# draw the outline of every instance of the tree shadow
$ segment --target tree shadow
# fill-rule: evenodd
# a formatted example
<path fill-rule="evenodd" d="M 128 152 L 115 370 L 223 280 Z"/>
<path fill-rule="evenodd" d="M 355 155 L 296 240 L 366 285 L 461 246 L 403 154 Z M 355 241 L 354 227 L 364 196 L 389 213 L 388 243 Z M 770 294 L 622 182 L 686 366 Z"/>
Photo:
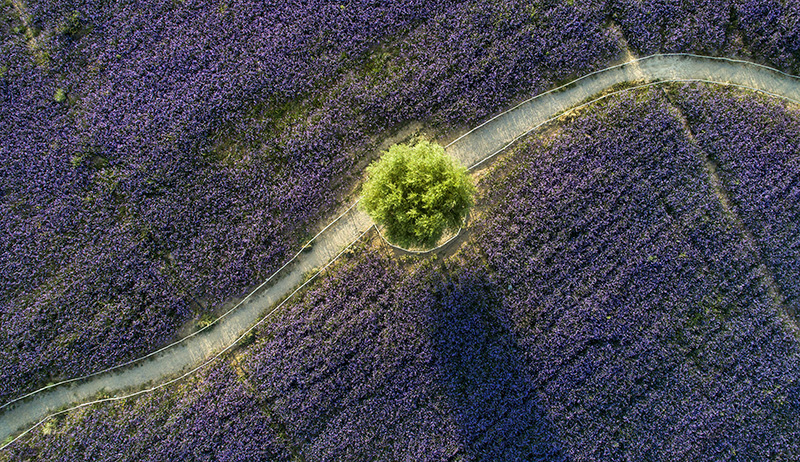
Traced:
<path fill-rule="evenodd" d="M 552 426 L 540 404 L 534 384 L 529 380 L 524 360 L 512 333 L 498 316 L 499 296 L 496 289 L 476 274 L 466 270 L 454 278 L 442 281 L 437 288 L 438 304 L 432 314 L 432 343 L 439 370 L 437 374 L 459 430 L 459 452 L 450 460 L 479 461 L 511 461 L 566 460 L 555 437 Z"/>

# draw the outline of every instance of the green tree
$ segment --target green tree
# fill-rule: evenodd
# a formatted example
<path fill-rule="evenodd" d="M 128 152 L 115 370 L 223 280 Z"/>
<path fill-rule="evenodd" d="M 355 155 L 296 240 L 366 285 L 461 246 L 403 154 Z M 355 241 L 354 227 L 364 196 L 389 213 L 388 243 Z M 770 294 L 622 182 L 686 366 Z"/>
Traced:
<path fill-rule="evenodd" d="M 473 203 L 475 188 L 465 167 L 458 165 L 446 154 L 442 146 L 422 140 L 410 145 L 404 144 L 393 145 L 379 160 L 372 163 L 367 169 L 368 178 L 364 185 L 361 206 L 378 224 L 384 226 L 387 240 L 405 247 L 432 247 L 446 230 L 456 230 L 461 226 L 469 208 Z"/>

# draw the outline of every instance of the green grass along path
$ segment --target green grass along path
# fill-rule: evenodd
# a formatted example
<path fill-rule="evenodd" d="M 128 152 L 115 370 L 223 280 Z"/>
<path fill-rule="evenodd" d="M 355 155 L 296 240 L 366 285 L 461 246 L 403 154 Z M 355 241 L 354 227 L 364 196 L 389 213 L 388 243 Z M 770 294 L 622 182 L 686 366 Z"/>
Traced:
<path fill-rule="evenodd" d="M 317 275 L 370 229 L 373 221 L 354 204 L 310 241 L 311 248 L 300 252 L 241 302 L 208 327 L 146 356 L 104 371 L 49 386 L 0 406 L 0 450 L 53 415 L 100 402 L 118 400 L 148 392 L 181 379 L 213 361 L 273 313 L 308 282 L 306 278 L 310 271 Z M 743 61 L 683 54 L 668 54 L 645 57 L 589 74 L 570 83 L 534 97 L 499 115 L 461 136 L 446 147 L 446 152 L 463 164 L 473 168 L 502 151 L 517 140 L 569 110 L 582 107 L 617 93 L 598 94 L 618 84 L 631 83 L 637 88 L 665 82 L 705 82 L 736 86 L 761 92 L 800 104 L 800 78 L 763 66 Z"/>

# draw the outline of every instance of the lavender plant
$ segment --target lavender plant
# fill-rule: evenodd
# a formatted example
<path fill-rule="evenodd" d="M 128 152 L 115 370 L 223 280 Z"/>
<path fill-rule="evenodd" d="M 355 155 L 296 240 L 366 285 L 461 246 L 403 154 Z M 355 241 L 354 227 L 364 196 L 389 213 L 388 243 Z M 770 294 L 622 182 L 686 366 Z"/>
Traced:
<path fill-rule="evenodd" d="M 800 6 L 795 2 L 785 2 L 778 0 L 704 0 L 689 2 L 674 0 L 637 1 L 633 0 L 615 0 L 607 3 L 612 21 L 619 25 L 623 36 L 632 47 L 641 54 L 649 54 L 661 52 L 677 52 L 707 54 L 716 56 L 741 57 L 770 65 L 795 74 L 800 70 L 800 37 L 797 33 L 800 16 Z"/>
<path fill-rule="evenodd" d="M 3 3 L 3 64 L 0 139 L 0 211 L 0 301 L 2 402 L 53 380 L 81 375 L 139 356 L 175 338 L 182 326 L 241 294 L 279 267 L 315 225 L 332 212 L 360 175 L 358 169 L 386 134 L 414 120 L 434 127 L 465 126 L 493 113 L 520 95 L 544 90 L 556 80 L 599 66 L 617 53 L 612 36 L 602 29 L 603 15 L 588 7 L 542 2 L 533 6 L 545 21 L 532 21 L 527 5 L 501 2 L 355 2 L 265 3 L 241 1 L 216 4 L 161 2 L 96 4 L 55 0 L 26 4 L 23 12 Z M 66 99 L 58 104 L 52 96 L 62 88 Z"/>
<path fill-rule="evenodd" d="M 758 268 L 759 258 L 724 211 L 711 185 L 699 148 L 690 141 L 674 109 L 659 89 L 620 97 L 587 110 L 555 131 L 523 143 L 482 180 L 481 215 L 466 246 L 456 256 L 413 263 L 397 261 L 367 243 L 339 265 L 259 331 L 255 343 L 225 358 L 205 373 L 165 392 L 71 414 L 0 454 L 0 460 L 73 459 L 89 452 L 93 457 L 126 460 L 200 459 L 411 460 L 792 460 L 799 455 L 797 419 L 800 412 L 800 350 Z"/>
<path fill-rule="evenodd" d="M 757 250 L 774 276 L 787 309 L 796 312 L 800 303 L 800 249 L 797 244 L 800 240 L 800 185 L 797 180 L 800 173 L 800 111 L 795 107 L 764 98 L 758 98 L 728 89 L 710 91 L 697 87 L 688 86 L 676 91 L 676 98 L 687 115 L 692 131 L 695 135 L 700 149 L 706 151 L 717 169 L 733 205 L 733 210 L 756 240 Z"/>
<path fill-rule="evenodd" d="M 557 435 L 571 458 L 579 460 L 793 459 L 800 450 L 792 441 L 799 430 L 795 424 L 798 414 L 798 343 L 758 269 L 759 260 L 716 197 L 705 169 L 702 153 L 688 140 L 679 120 L 662 96 L 653 91 L 637 101 L 628 98 L 609 110 L 582 116 L 563 137 L 535 144 L 522 159 L 498 168 L 500 172 L 514 170 L 498 185 L 489 201 L 497 204 L 478 240 L 492 269 L 508 292 L 503 303 L 526 352 L 525 361 L 538 381 L 544 406 L 554 418 Z"/>
<path fill-rule="evenodd" d="M 302 4 L 237 1 L 214 4 L 195 2 L 104 3 L 51 0 L 0 4 L 0 142 L 0 352 L 1 402 L 48 382 L 82 375 L 146 353 L 176 337 L 183 326 L 239 296 L 282 264 L 318 221 L 331 213 L 360 176 L 359 169 L 386 135 L 415 120 L 437 133 L 473 125 L 525 95 L 540 92 L 565 79 L 584 74 L 613 60 L 619 54 L 618 33 L 606 27 L 610 18 L 637 52 L 676 51 L 747 55 L 790 71 L 797 71 L 797 6 L 776 0 L 691 3 L 607 1 L 575 2 L 423 2 L 407 0 L 386 3 L 317 1 Z"/>

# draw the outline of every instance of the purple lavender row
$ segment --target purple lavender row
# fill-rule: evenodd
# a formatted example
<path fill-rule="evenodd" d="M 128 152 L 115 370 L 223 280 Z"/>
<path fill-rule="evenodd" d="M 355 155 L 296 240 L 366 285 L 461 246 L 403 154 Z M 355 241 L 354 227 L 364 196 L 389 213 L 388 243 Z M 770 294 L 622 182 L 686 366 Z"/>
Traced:
<path fill-rule="evenodd" d="M 495 205 L 477 239 L 499 284 L 508 291 L 502 304 L 524 349 L 528 369 L 570 460 L 706 460 L 793 459 L 799 455 L 797 418 L 800 414 L 798 343 L 785 325 L 758 270 L 758 260 L 721 206 L 706 174 L 701 153 L 685 138 L 682 127 L 658 89 L 624 100 L 607 110 L 582 116 L 570 125 L 565 135 L 537 142 L 522 156 L 497 169 L 512 172 L 498 184 L 492 179 Z"/>
<path fill-rule="evenodd" d="M 338 266 L 271 323 L 260 329 L 253 345 L 240 350 L 208 373 L 170 391 L 77 413 L 9 449 L 7 460 L 75 458 L 90 446 L 95 456 L 153 460 L 174 456 L 220 460 L 245 460 L 262 457 L 245 439 L 224 437 L 225 432 L 250 437 L 269 452 L 263 459 L 286 460 L 299 453 L 307 460 L 725 460 L 792 459 L 800 455 L 796 422 L 800 409 L 798 341 L 787 333 L 756 269 L 757 260 L 720 206 L 705 171 L 701 155 L 685 137 L 682 126 L 658 89 L 617 98 L 582 114 L 555 133 L 532 140 L 493 169 L 484 181 L 483 212 L 461 254 L 446 259 L 403 264 L 367 245 Z M 167 425 L 168 432 L 156 432 L 142 422 Z"/>
<path fill-rule="evenodd" d="M 762 256 L 774 275 L 789 309 L 796 312 L 800 306 L 800 194 L 800 114 L 795 106 L 786 106 L 781 103 L 729 90 L 707 91 L 693 87 L 684 87 L 680 93 L 680 105 L 686 113 L 699 144 L 718 165 L 720 176 L 731 197 L 734 211 L 741 219 L 745 227 L 753 233 Z"/>
<path fill-rule="evenodd" d="M 39 65 L 17 19 L 4 23 L 3 50 L 9 52 L 2 80 L 0 190 L 0 310 L 3 333 L 0 337 L 0 402 L 49 382 L 83 375 L 146 353 L 176 337 L 192 321 L 239 296 L 279 267 L 360 177 L 358 168 L 388 134 L 412 121 L 425 120 L 438 127 L 465 126 L 509 104 L 518 95 L 542 91 L 554 81 L 595 68 L 616 54 L 616 45 L 602 27 L 602 14 L 591 9 L 563 4 L 540 7 L 547 21 L 533 23 L 522 5 L 401 1 L 384 4 L 372 2 L 231 2 L 223 5 L 165 2 L 84 3 L 47 1 L 26 5 L 32 27 L 40 29 L 36 45 L 51 58 Z M 15 10 L 3 4 L 5 16 L 15 18 Z"/>
<path fill-rule="evenodd" d="M 771 1 L 734 4 L 703 3 L 693 12 L 672 1 L 651 7 L 641 3 L 609 2 L 548 5 L 461 3 L 429 5 L 411 1 L 382 5 L 323 2 L 301 5 L 236 2 L 218 5 L 125 2 L 100 6 L 94 3 L 43 1 L 26 5 L 30 26 L 39 33 L 34 45 L 29 44 L 13 7 L 3 4 L 3 61 L 0 65 L 3 125 L 2 212 L 3 247 L 0 298 L 6 363 L 0 365 L 6 399 L 52 380 L 85 374 L 145 353 L 173 338 L 181 326 L 240 294 L 280 265 L 305 229 L 329 213 L 357 175 L 351 168 L 376 146 L 375 137 L 409 121 L 426 120 L 441 127 L 467 125 L 507 105 L 516 95 L 540 91 L 554 81 L 587 72 L 614 55 L 616 48 L 602 24 L 611 13 L 637 50 L 741 52 L 737 29 L 748 47 L 783 69 L 796 69 L 796 8 Z M 36 64 L 36 56 L 49 56 L 44 65 Z M 662 31 L 662 19 L 673 21 Z"/>
<path fill-rule="evenodd" d="M 688 2 L 673 0 L 643 2 L 635 0 L 607 1 L 611 17 L 621 28 L 630 45 L 642 55 L 670 52 L 688 52 L 718 56 L 736 57 L 740 56 L 796 74 L 800 71 L 800 35 L 796 34 L 800 18 L 800 3 L 777 0 L 703 0 Z"/>
<path fill-rule="evenodd" d="M 0 459 L 65 461 L 72 460 L 122 460 L 152 462 L 167 460 L 203 460 L 236 461 L 259 460 L 280 462 L 291 461 L 291 449 L 281 440 L 275 427 L 275 420 L 264 411 L 257 396 L 253 395 L 247 383 L 243 383 L 231 366 L 226 366 L 204 372 L 192 384 L 192 393 L 177 397 L 173 390 L 156 392 L 147 399 L 78 413 L 81 424 L 76 426 L 72 416 L 52 421 L 42 429 L 54 439 L 44 444 L 35 443 L 0 455 Z M 63 428 L 71 428 L 71 432 L 62 432 Z"/>

